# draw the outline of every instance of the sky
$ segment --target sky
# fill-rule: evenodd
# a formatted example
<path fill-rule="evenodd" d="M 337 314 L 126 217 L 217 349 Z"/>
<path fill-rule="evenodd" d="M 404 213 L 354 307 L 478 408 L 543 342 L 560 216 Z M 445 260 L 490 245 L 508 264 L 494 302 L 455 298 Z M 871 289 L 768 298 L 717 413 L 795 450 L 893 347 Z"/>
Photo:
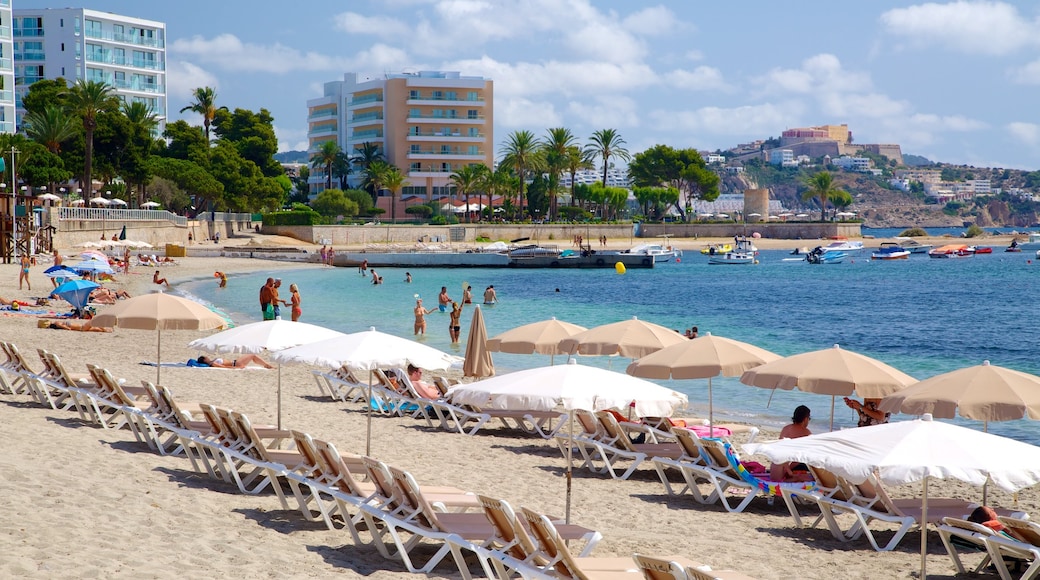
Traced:
<path fill-rule="evenodd" d="M 341 80 L 345 71 L 372 74 L 442 69 L 491 78 L 495 84 L 494 130 L 496 147 L 514 130 L 529 130 L 541 137 L 549 127 L 567 127 L 584 142 L 596 129 L 617 128 L 631 154 L 659 144 L 713 151 L 776 135 L 788 128 L 847 123 L 857 143 L 900 143 L 902 151 L 949 163 L 1034 170 L 1040 168 L 1040 3 L 962 0 L 949 2 L 722 1 L 520 0 L 303 0 L 297 4 L 264 0 L 96 0 L 76 6 L 166 22 L 169 117 L 201 124 L 199 116 L 181 112 L 195 87 L 214 87 L 220 105 L 272 112 L 280 150 L 306 149 L 306 100 L 321 96 L 323 82 Z M 63 7 L 68 1 L 13 0 L 14 7 Z"/>

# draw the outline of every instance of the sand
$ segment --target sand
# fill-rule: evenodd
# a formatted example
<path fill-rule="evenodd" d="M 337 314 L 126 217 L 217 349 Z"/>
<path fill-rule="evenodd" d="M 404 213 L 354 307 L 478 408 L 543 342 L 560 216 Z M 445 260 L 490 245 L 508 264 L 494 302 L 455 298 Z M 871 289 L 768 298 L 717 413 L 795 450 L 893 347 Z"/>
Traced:
<path fill-rule="evenodd" d="M 178 578 L 196 576 L 322 578 L 336 575 L 396 578 L 406 574 L 400 562 L 382 559 L 372 547 L 353 547 L 348 533 L 303 520 L 298 511 L 283 511 L 274 495 L 242 496 L 235 488 L 195 473 L 185 458 L 159 456 L 136 442 L 128 431 L 106 431 L 84 423 L 74 414 L 42 408 L 23 395 L 0 395 L 0 495 L 6 499 L 0 514 L 0 576 L 36 578 L 71 577 Z M 602 531 L 604 538 L 593 555 L 679 554 L 721 569 L 736 569 L 758 578 L 908 578 L 919 568 L 919 539 L 909 535 L 894 552 L 875 553 L 865 540 L 842 544 L 823 529 L 796 530 L 781 501 L 755 500 L 744 513 L 729 514 L 719 505 L 701 506 L 689 498 L 669 498 L 652 470 L 647 467 L 625 482 L 577 470 L 574 478 L 573 521 Z M 373 420 L 373 455 L 411 471 L 422 484 L 455 486 L 558 515 L 564 511 L 564 461 L 554 443 L 493 427 L 472 438 L 429 428 L 417 420 L 378 417 Z M 155 358 L 154 333 L 119 329 L 109 334 L 38 329 L 36 317 L 10 316 L 0 320 L 3 340 L 14 342 L 37 365 L 36 348 L 57 352 L 68 368 L 81 373 L 88 362 L 101 365 L 133 384 L 155 377 L 155 369 L 137 363 Z M 163 368 L 163 381 L 180 400 L 206 402 L 243 411 L 256 423 L 275 423 L 275 371 Z M 343 452 L 363 452 L 365 421 L 360 406 L 322 399 L 307 367 L 293 366 L 283 368 L 284 425 L 335 443 Z M 224 270 L 235 284 L 235 273 L 302 266 L 247 259 L 186 258 L 162 271 L 174 283 Z M 175 330 L 163 334 L 163 360 L 183 360 L 198 355 L 184 345 L 205 333 Z M 952 577 L 955 570 L 934 531 L 929 539 L 929 571 L 939 577 Z M 17 266 L 0 264 L 0 297 L 23 298 L 43 295 L 44 291 L 17 291 Z M 136 294 L 150 290 L 151 269 L 137 268 L 128 281 L 115 284 Z M 981 490 L 942 481 L 929 492 L 979 500 Z M 1040 495 L 1032 488 L 1018 497 L 1018 508 L 1036 514 Z M 1011 508 L 1015 500 L 1007 493 L 990 490 L 990 504 Z M 40 265 L 32 271 L 33 288 L 50 288 Z M 919 485 L 890 490 L 900 497 L 917 497 Z M 436 570 L 436 576 L 455 577 L 450 560 Z"/>

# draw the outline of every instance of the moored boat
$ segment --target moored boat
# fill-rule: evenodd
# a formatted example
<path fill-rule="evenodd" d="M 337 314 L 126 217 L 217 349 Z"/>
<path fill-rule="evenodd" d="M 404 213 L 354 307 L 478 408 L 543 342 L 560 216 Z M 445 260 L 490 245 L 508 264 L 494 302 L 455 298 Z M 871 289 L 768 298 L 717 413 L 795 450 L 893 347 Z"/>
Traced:
<path fill-rule="evenodd" d="M 733 251 L 733 244 L 723 243 L 725 244 L 711 244 L 705 247 L 700 250 L 701 254 L 707 255 L 722 254 Z"/>
<path fill-rule="evenodd" d="M 810 264 L 837 264 L 842 262 L 847 256 L 846 252 L 834 250 L 826 250 L 818 246 L 806 255 L 806 261 Z"/>
<path fill-rule="evenodd" d="M 830 250 L 843 251 L 848 253 L 853 252 L 858 252 L 864 249 L 864 244 L 860 241 L 839 240 L 822 247 L 825 250 Z"/>
<path fill-rule="evenodd" d="M 683 255 L 681 250 L 670 246 L 665 247 L 659 244 L 640 244 L 628 250 L 621 251 L 620 253 L 624 254 L 644 256 L 652 256 L 657 263 L 670 261 L 673 258 L 679 258 Z"/>
<path fill-rule="evenodd" d="M 709 254 L 709 264 L 718 265 L 735 265 L 752 264 L 757 263 L 757 249 L 749 239 L 745 237 L 737 237 L 732 251 L 721 253 Z"/>
<path fill-rule="evenodd" d="M 883 242 L 877 251 L 871 254 L 871 260 L 887 260 L 908 259 L 911 252 L 895 242 Z"/>
<path fill-rule="evenodd" d="M 928 254 L 930 258 L 946 259 L 953 258 L 965 258 L 974 256 L 974 252 L 965 244 L 949 244 L 930 250 Z"/>
<path fill-rule="evenodd" d="M 992 254 L 993 252 L 992 247 L 984 246 L 969 246 L 969 249 L 972 250 L 973 254 Z"/>
<path fill-rule="evenodd" d="M 913 254 L 925 254 L 936 246 L 929 244 L 922 244 L 911 237 L 899 236 L 894 239 L 898 240 L 899 245 L 908 250 Z"/>

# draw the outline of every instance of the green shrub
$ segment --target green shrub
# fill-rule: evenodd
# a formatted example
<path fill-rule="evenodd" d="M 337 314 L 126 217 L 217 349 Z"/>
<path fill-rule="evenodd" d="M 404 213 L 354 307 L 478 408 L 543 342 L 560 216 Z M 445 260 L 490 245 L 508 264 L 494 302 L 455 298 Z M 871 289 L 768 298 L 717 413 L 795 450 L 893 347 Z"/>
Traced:
<path fill-rule="evenodd" d="M 410 206 L 405 209 L 406 214 L 414 215 L 420 218 L 425 218 L 431 216 L 433 212 L 433 208 L 427 205 L 413 205 L 415 206 Z"/>
<path fill-rule="evenodd" d="M 910 228 L 900 233 L 899 236 L 904 237 L 925 237 L 929 235 L 924 229 L 915 227 L 916 228 Z"/>
<path fill-rule="evenodd" d="M 431 217 L 430 222 L 431 225 L 447 225 L 447 219 L 442 215 Z"/>
<path fill-rule="evenodd" d="M 293 226 L 300 225 L 307 226 L 318 225 L 322 223 L 321 216 L 317 213 L 313 211 L 284 211 L 282 212 L 264 213 L 262 216 L 262 223 L 266 226 Z"/>
<path fill-rule="evenodd" d="M 592 218 L 592 214 L 582 208 L 574 206 L 559 207 L 559 212 L 562 219 L 573 221 L 587 221 Z"/>
<path fill-rule="evenodd" d="M 482 235 L 480 235 L 475 238 L 475 242 L 482 243 L 489 243 L 490 239 L 486 236 Z"/>
<path fill-rule="evenodd" d="M 977 225 L 973 224 L 967 228 L 964 233 L 964 237 L 968 238 L 972 238 L 979 237 L 985 235 L 985 231 Z"/>

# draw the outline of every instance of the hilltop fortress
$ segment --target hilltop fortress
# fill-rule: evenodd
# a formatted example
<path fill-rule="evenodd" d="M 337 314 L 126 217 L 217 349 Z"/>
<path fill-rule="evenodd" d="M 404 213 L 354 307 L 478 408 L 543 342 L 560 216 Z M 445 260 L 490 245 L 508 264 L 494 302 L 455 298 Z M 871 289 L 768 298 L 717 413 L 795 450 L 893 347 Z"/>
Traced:
<path fill-rule="evenodd" d="M 814 159 L 826 156 L 836 158 L 846 155 L 852 155 L 862 150 L 873 154 L 886 156 L 900 165 L 904 162 L 899 144 L 865 144 L 853 143 L 853 135 L 846 124 L 786 129 L 781 135 L 779 147 L 763 147 L 763 141 L 741 145 L 731 151 L 737 154 L 736 160 L 743 161 L 759 156 L 768 161 L 774 156 L 773 151 L 790 151 L 789 156 L 796 158 L 803 155 Z"/>

